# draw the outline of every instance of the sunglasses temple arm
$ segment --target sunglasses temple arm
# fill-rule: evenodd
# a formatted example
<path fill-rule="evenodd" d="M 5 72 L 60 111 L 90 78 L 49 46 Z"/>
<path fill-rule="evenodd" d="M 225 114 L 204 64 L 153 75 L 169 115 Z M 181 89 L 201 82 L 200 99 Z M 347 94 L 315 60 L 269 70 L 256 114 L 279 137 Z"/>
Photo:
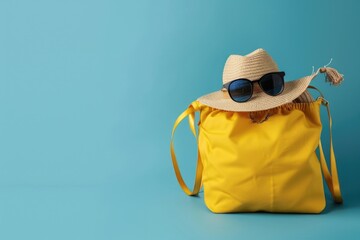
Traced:
<path fill-rule="evenodd" d="M 221 90 L 222 91 L 227 91 L 228 89 L 229 84 L 230 86 L 230 81 L 229 83 L 223 84 Z"/>

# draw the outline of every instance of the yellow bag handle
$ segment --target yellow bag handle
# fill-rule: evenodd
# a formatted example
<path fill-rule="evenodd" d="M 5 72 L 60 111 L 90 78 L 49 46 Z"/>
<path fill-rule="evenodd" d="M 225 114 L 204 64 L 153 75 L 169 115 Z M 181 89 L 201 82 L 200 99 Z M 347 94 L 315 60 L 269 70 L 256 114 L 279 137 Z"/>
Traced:
<path fill-rule="evenodd" d="M 192 191 L 188 188 L 185 182 L 182 177 L 177 161 L 174 149 L 174 145 L 173 143 L 175 130 L 181 121 L 188 116 L 189 118 L 189 125 L 192 132 L 196 139 L 197 139 L 197 137 L 195 127 L 195 112 L 200 110 L 200 106 L 195 102 L 190 105 L 188 109 L 186 110 L 176 119 L 172 132 L 170 148 L 171 156 L 174 169 L 176 177 L 179 183 L 179 184 L 185 193 L 190 196 L 194 196 L 198 194 L 201 188 L 202 175 L 203 167 L 200 155 L 198 150 L 198 157 L 196 170 L 196 174 L 194 186 Z"/>
<path fill-rule="evenodd" d="M 319 141 L 320 163 L 325 180 L 334 200 L 337 203 L 342 203 L 343 201 L 341 193 L 340 186 L 337 169 L 336 162 L 336 160 L 333 147 L 332 134 L 332 120 L 330 112 L 329 103 L 324 97 L 320 90 L 315 87 L 311 86 L 308 86 L 308 88 L 314 89 L 318 91 L 320 94 L 322 99 L 322 103 L 327 109 L 328 118 L 329 122 L 330 147 L 330 157 L 331 175 L 328 166 L 326 162 L 325 157 L 322 146 L 321 139 Z"/>

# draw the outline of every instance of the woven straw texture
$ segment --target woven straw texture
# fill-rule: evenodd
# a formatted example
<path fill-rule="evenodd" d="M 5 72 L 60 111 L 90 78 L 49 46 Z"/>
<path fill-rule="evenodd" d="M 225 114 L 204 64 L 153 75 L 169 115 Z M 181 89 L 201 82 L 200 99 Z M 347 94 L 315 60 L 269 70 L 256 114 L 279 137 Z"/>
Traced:
<path fill-rule="evenodd" d="M 230 111 L 243 112 L 258 111 L 270 109 L 279 106 L 283 104 L 290 103 L 304 93 L 311 81 L 317 74 L 317 73 L 292 81 L 285 83 L 284 90 L 279 96 L 271 96 L 264 93 L 255 83 L 254 88 L 254 92 L 252 97 L 249 101 L 242 103 L 237 103 L 231 99 L 227 92 L 224 92 L 220 90 L 206 95 L 199 98 L 198 101 L 213 108 Z M 227 83 L 236 79 L 245 78 L 253 81 L 257 80 L 267 73 L 279 71 L 278 66 L 267 52 L 262 49 L 258 49 L 253 52 L 245 56 L 237 55 L 230 55 L 225 63 L 223 75 L 223 84 Z"/>

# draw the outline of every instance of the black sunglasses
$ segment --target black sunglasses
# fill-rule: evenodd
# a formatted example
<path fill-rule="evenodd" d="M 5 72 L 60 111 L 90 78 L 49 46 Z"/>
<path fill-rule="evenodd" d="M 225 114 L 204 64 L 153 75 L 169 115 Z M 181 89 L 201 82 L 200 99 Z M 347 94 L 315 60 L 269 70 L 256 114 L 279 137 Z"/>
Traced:
<path fill-rule="evenodd" d="M 236 102 L 246 102 L 252 97 L 253 93 L 253 84 L 257 82 L 262 90 L 267 94 L 271 96 L 276 96 L 282 93 L 284 89 L 284 80 L 285 72 L 273 72 L 265 74 L 259 80 L 253 81 L 246 79 L 237 79 L 227 83 L 223 85 L 222 92 L 227 90 L 232 100 Z"/>

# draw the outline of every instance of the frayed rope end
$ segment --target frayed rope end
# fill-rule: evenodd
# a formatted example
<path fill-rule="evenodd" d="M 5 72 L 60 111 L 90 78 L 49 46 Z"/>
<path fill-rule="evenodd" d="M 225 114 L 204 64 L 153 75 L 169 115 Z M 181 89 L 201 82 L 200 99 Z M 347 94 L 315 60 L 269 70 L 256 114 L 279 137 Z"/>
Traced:
<path fill-rule="evenodd" d="M 337 86 L 341 84 L 344 79 L 344 75 L 339 73 L 336 69 L 329 67 L 324 67 L 320 68 L 320 70 L 321 73 L 325 73 L 325 78 L 327 83 L 328 82 L 332 85 Z"/>

